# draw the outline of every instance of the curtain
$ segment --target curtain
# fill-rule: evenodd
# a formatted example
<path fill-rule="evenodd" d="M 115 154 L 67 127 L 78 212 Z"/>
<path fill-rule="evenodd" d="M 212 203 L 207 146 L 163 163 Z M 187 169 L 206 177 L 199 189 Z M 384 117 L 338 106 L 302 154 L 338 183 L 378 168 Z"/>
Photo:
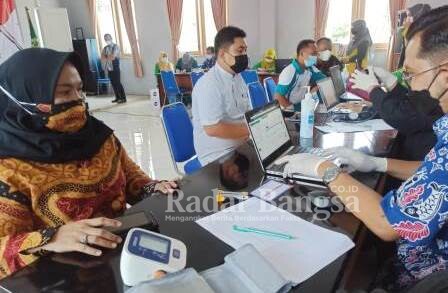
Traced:
<path fill-rule="evenodd" d="M 135 76 L 140 78 L 143 77 L 143 70 L 141 60 L 141 56 L 139 46 L 137 39 L 136 27 L 134 20 L 134 13 L 133 9 L 132 0 L 120 0 L 123 17 L 130 44 L 132 53 L 133 61 Z"/>
<path fill-rule="evenodd" d="M 325 35 L 325 30 L 328 16 L 329 8 L 329 1 L 331 0 L 315 0 L 315 38 L 316 40 L 321 37 Z"/>
<path fill-rule="evenodd" d="M 226 4 L 227 0 L 211 0 L 211 4 L 213 13 L 213 17 L 215 22 L 216 28 L 218 31 L 227 25 L 226 13 L 227 9 Z"/>
<path fill-rule="evenodd" d="M 171 31 L 173 59 L 175 63 L 178 58 L 178 46 L 180 38 L 182 25 L 182 12 L 183 0 L 166 0 L 168 10 L 169 22 Z"/>
<path fill-rule="evenodd" d="M 396 25 L 398 20 L 397 18 L 398 14 L 398 11 L 406 9 L 406 0 L 389 0 L 390 17 L 391 23 L 391 33 L 388 51 L 388 58 L 387 63 L 388 69 L 392 71 L 396 69 L 396 66 L 399 55 L 395 54 L 395 49 L 394 51 L 396 40 L 397 34 L 398 34 Z"/>
<path fill-rule="evenodd" d="M 90 19 L 92 27 L 93 35 L 96 36 L 97 36 L 97 27 L 96 4 L 96 0 L 87 0 L 87 2 L 90 14 Z"/>

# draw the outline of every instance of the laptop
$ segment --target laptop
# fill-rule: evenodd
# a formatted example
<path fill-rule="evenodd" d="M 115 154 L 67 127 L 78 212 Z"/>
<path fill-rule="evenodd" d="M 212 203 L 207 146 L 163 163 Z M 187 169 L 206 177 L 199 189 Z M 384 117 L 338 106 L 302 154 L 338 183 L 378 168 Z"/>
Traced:
<path fill-rule="evenodd" d="M 292 60 L 293 59 L 277 59 L 275 60 L 276 72 L 278 74 L 280 74 L 283 70 L 285 68 L 290 64 L 291 64 Z"/>
<path fill-rule="evenodd" d="M 331 78 L 326 78 L 318 81 L 317 80 L 317 85 L 319 89 L 319 94 L 323 101 L 326 108 L 327 112 L 332 113 L 350 113 L 353 112 L 347 109 L 342 109 L 335 106 L 340 105 L 341 101 L 338 95 L 337 95 L 335 87 Z"/>
<path fill-rule="evenodd" d="M 245 117 L 257 155 L 259 161 L 265 173 L 272 176 L 279 177 L 283 177 L 283 170 L 286 164 L 278 165 L 274 163 L 284 156 L 307 152 L 313 150 L 313 148 L 306 148 L 298 146 L 294 146 L 292 142 L 285 122 L 280 108 L 276 100 L 260 108 L 255 109 L 246 113 Z M 322 179 L 315 178 L 299 174 L 295 174 L 290 179 L 297 180 L 302 182 L 323 183 Z"/>
<path fill-rule="evenodd" d="M 363 100 L 362 98 L 349 92 L 347 92 L 345 86 L 339 66 L 337 65 L 335 66 L 334 66 L 329 69 L 331 78 L 335 89 L 336 95 L 339 99 L 346 100 L 355 100 L 353 101 L 359 100 L 357 101 Z"/>

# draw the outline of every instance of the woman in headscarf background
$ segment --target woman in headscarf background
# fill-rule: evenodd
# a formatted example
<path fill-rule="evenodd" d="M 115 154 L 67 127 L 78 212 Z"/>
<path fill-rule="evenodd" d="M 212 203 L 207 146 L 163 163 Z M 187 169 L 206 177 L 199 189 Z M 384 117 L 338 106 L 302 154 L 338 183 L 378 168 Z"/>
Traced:
<path fill-rule="evenodd" d="M 361 69 L 366 69 L 368 65 L 369 53 L 370 48 L 373 43 L 370 34 L 369 30 L 366 25 L 365 21 L 360 19 L 353 22 L 351 29 L 352 37 L 349 44 L 347 48 L 347 56 L 344 60 L 344 63 L 352 63 L 356 64 L 356 68 Z"/>
<path fill-rule="evenodd" d="M 254 69 L 261 72 L 265 72 L 272 73 L 276 72 L 276 67 L 275 63 L 276 57 L 276 53 L 275 49 L 271 48 L 265 51 L 264 55 L 262 60 L 253 66 L 253 70 Z"/>
<path fill-rule="evenodd" d="M 155 74 L 160 74 L 161 71 L 174 71 L 174 66 L 170 61 L 167 53 L 162 51 L 159 56 L 158 62 L 155 65 Z"/>
<path fill-rule="evenodd" d="M 198 68 L 198 64 L 196 60 L 190 55 L 191 54 L 187 52 L 183 54 L 182 58 L 179 58 L 176 65 L 176 70 L 178 70 L 185 73 L 188 73 L 192 71 L 192 69 Z"/>
<path fill-rule="evenodd" d="M 38 259 L 43 253 L 50 252 L 62 253 L 75 251 L 94 256 L 102 255 L 102 249 L 113 249 L 121 242 L 121 238 L 107 231 L 107 227 L 117 227 L 121 224 L 112 218 L 122 215 L 126 208 L 126 203 L 134 203 L 156 192 L 171 193 L 176 186 L 174 182 L 152 180 L 131 160 L 111 129 L 88 113 L 82 91 L 82 62 L 77 54 L 57 52 L 47 49 L 27 49 L 17 53 L 0 66 L 0 84 L 20 102 L 20 107 L 0 90 L 0 279 L 24 267 Z"/>

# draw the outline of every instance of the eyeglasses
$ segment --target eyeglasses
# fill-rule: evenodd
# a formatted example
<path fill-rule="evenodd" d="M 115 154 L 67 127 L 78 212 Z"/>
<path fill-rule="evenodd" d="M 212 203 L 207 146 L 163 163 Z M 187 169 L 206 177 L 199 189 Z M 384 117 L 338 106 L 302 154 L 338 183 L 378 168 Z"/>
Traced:
<path fill-rule="evenodd" d="M 431 71 L 439 68 L 443 66 L 448 64 L 448 61 L 443 63 L 425 70 L 418 73 L 414 74 L 411 75 L 409 72 L 405 71 L 403 71 L 403 80 L 407 83 L 409 84 L 412 80 L 414 78 L 417 76 L 418 76 Z"/>

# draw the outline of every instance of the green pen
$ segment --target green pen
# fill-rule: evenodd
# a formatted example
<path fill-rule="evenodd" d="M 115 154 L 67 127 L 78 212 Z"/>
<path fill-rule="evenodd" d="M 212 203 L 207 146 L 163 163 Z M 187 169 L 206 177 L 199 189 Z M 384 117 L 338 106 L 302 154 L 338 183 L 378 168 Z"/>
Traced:
<path fill-rule="evenodd" d="M 254 233 L 260 235 L 269 237 L 290 240 L 296 239 L 296 237 L 287 234 L 276 232 L 259 229 L 250 227 L 244 227 L 236 225 L 233 225 L 233 231 L 240 232 L 250 233 Z"/>

